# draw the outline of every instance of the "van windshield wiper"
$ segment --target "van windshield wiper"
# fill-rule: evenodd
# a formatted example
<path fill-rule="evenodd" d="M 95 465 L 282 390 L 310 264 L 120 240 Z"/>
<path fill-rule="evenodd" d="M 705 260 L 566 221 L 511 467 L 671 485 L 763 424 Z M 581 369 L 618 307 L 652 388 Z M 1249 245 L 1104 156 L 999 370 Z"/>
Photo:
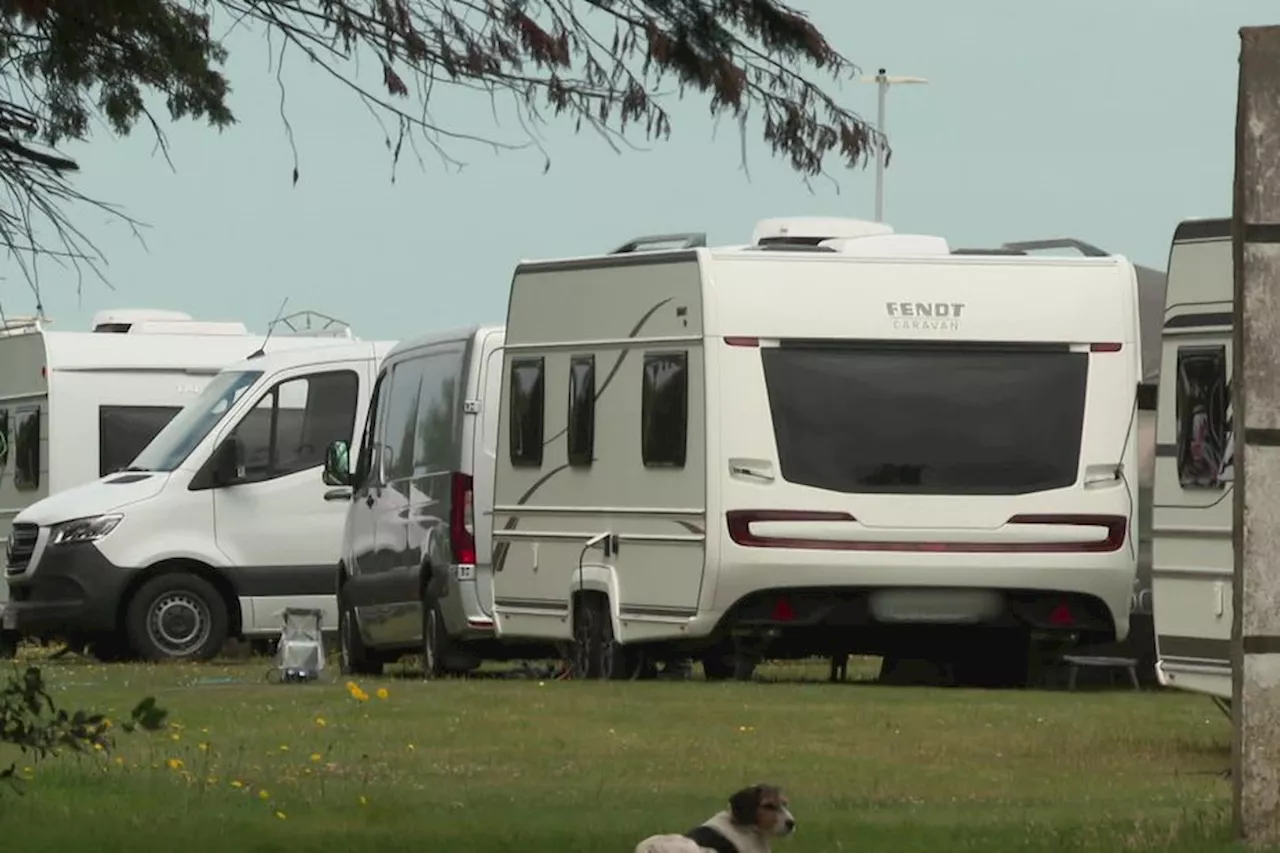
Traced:
<path fill-rule="evenodd" d="M 124 472 L 140 472 L 149 473 L 152 469 L 147 468 L 138 466 L 129 466 L 123 469 Z"/>

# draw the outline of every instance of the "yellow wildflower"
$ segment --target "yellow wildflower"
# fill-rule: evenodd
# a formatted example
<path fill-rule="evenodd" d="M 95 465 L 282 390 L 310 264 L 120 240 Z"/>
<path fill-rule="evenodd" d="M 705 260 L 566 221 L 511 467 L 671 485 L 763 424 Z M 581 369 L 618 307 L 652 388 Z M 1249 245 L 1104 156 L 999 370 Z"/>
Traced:
<path fill-rule="evenodd" d="M 237 789 L 240 789 L 244 787 L 244 783 L 239 780 L 233 780 L 230 782 L 230 786 Z"/>
<path fill-rule="evenodd" d="M 327 722 L 323 717 L 317 716 L 314 721 L 318 727 L 323 727 L 327 726 Z"/>
<path fill-rule="evenodd" d="M 277 810 L 275 813 L 276 818 L 280 820 L 287 820 L 287 815 L 282 811 Z"/>
<path fill-rule="evenodd" d="M 314 763 L 319 763 L 322 759 L 322 755 L 319 753 L 312 753 L 310 756 L 310 760 Z"/>
<path fill-rule="evenodd" d="M 178 758 L 170 758 L 167 762 L 168 767 L 172 770 L 181 770 L 184 766 L 183 760 Z"/>
<path fill-rule="evenodd" d="M 385 700 L 389 698 L 389 690 L 384 687 L 380 688 L 376 691 L 376 696 L 381 700 Z"/>
<path fill-rule="evenodd" d="M 258 795 L 259 799 L 263 800 L 267 800 L 270 796 L 268 791 L 264 789 L 258 791 Z"/>

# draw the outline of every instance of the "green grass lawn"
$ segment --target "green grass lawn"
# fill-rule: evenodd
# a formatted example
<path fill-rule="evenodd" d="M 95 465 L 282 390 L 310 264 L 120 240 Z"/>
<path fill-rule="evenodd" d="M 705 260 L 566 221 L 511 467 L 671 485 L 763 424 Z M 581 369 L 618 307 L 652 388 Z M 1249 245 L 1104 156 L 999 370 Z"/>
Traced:
<path fill-rule="evenodd" d="M 45 665 L 58 703 L 123 715 L 143 695 L 154 694 L 172 715 L 166 732 L 122 737 L 113 755 L 64 756 L 30 767 L 22 796 L 0 792 L 0 834 L 9 849 L 30 853 L 77 851 L 289 851 L 630 852 L 639 839 L 654 832 L 683 831 L 719 810 L 730 792 L 756 780 L 781 784 L 790 792 L 800 831 L 775 851 L 1228 850 L 1229 785 L 1218 773 L 1228 766 L 1229 723 L 1207 699 L 1174 693 L 1088 692 L 994 692 L 781 681 L 751 684 L 688 682 L 597 683 L 477 680 L 424 683 L 410 678 L 360 679 L 363 701 L 337 680 L 323 684 L 290 686 L 265 684 L 266 662 L 180 666 L 96 665 L 56 662 Z"/>

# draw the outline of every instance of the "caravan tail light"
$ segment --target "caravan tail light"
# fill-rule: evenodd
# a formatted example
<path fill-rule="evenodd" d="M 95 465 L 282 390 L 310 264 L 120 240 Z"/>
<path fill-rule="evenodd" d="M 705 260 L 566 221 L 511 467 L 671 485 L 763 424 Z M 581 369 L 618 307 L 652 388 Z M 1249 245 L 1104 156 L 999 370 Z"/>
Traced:
<path fill-rule="evenodd" d="M 748 347 L 755 348 L 759 347 L 759 339 L 756 337 L 726 336 L 724 339 L 725 344 L 729 346 L 740 347 Z"/>
<path fill-rule="evenodd" d="M 1113 353 L 1122 351 L 1123 345 L 1118 342 L 1104 342 L 1100 343 L 1090 343 L 1090 352 L 1099 353 Z"/>
<path fill-rule="evenodd" d="M 741 547 L 841 551 L 971 553 L 1105 553 L 1119 551 L 1125 544 L 1129 521 L 1125 516 L 1073 514 L 1015 515 L 1006 522 L 1011 525 L 1081 526 L 1105 528 L 1105 533 L 1100 538 L 1074 542 L 1052 541 L 993 542 L 967 541 L 863 540 L 851 538 L 760 535 L 752 529 L 752 525 L 773 522 L 804 523 L 857 523 L 850 513 L 835 511 L 750 510 L 735 510 L 727 512 L 726 525 L 730 539 Z"/>
<path fill-rule="evenodd" d="M 474 565 L 476 561 L 476 550 L 474 534 L 473 479 L 470 475 L 453 472 L 451 483 L 451 501 L 449 525 L 450 539 L 454 562 L 458 564 Z"/>

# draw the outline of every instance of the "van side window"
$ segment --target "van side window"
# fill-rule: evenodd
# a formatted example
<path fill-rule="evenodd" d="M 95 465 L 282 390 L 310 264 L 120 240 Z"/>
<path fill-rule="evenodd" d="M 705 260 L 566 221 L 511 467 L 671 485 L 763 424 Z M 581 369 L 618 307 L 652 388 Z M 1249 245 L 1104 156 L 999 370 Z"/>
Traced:
<path fill-rule="evenodd" d="M 322 466 L 327 445 L 336 440 L 350 441 L 353 433 L 359 386 L 357 374 L 349 369 L 312 374 L 284 380 L 271 388 L 237 426 L 233 435 L 242 442 L 244 481 L 250 482 L 267 480 Z"/>
<path fill-rule="evenodd" d="M 0 476 L 2 476 L 9 454 L 10 443 L 9 422 L 9 413 L 8 409 L 0 408 Z"/>
<path fill-rule="evenodd" d="M 438 349 L 429 353 L 423 362 L 423 370 L 416 417 L 417 421 L 413 471 L 415 477 L 450 472 L 460 463 L 459 440 L 459 381 L 463 373 L 463 352 L 460 347 Z"/>
<path fill-rule="evenodd" d="M 22 491 L 37 490 L 40 486 L 41 464 L 40 454 L 41 438 L 41 409 L 37 406 L 16 408 L 13 427 L 15 464 L 13 481 L 15 488 Z"/>
<path fill-rule="evenodd" d="M 173 406 L 99 406 L 99 477 L 125 469 L 181 409 Z"/>
<path fill-rule="evenodd" d="M 643 464 L 647 467 L 684 467 L 686 459 L 688 392 L 687 352 L 668 352 L 664 353 L 648 353 L 644 356 L 642 377 L 641 432 Z"/>
<path fill-rule="evenodd" d="M 513 358 L 510 379 L 510 421 L 509 436 L 511 465 L 518 467 L 541 467 L 543 457 L 545 392 L 544 383 L 545 359 L 540 357 Z"/>
<path fill-rule="evenodd" d="M 1225 346 L 1180 347 L 1177 354 L 1176 391 L 1175 403 L 1177 462 L 1180 485 L 1184 488 L 1222 488 L 1226 479 L 1224 475 L 1231 462 L 1232 435 L 1229 416 L 1230 394 L 1227 372 L 1227 359 Z"/>
<path fill-rule="evenodd" d="M 595 396 L 594 354 L 571 357 L 569 375 L 569 397 L 567 421 L 567 446 L 569 464 L 576 466 L 588 466 L 592 464 L 594 453 Z"/>
<path fill-rule="evenodd" d="M 379 374 L 373 388 L 360 443 L 360 448 L 356 466 L 352 479 L 353 487 L 360 487 L 367 482 L 371 471 L 377 437 L 381 426 L 381 409 L 385 407 L 386 389 L 388 383 L 389 369 L 384 369 Z"/>
<path fill-rule="evenodd" d="M 415 430 L 419 397 L 425 358 L 415 357 L 395 364 L 392 371 L 382 433 L 381 448 L 384 455 L 382 469 L 386 484 L 407 495 L 413 474 Z"/>

